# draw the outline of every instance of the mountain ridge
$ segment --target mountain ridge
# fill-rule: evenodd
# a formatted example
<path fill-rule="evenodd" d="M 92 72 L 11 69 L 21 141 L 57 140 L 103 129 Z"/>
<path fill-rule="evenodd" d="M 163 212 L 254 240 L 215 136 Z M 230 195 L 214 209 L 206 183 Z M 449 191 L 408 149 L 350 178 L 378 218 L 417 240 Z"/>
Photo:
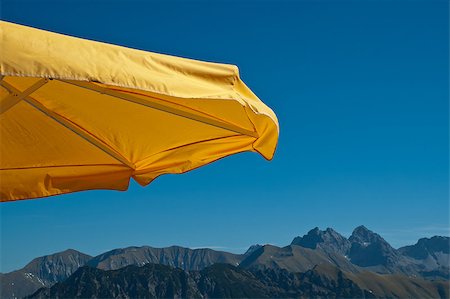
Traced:
<path fill-rule="evenodd" d="M 358 226 L 349 238 L 343 236 L 330 227 L 322 231 L 317 226 L 302 237 L 295 237 L 289 246 L 281 247 L 270 245 L 253 245 L 243 254 L 235 254 L 206 248 L 198 249 L 191 249 L 179 246 L 156 248 L 148 246 L 120 248 L 111 250 L 93 257 L 72 249 L 34 259 L 23 268 L 9 273 L 0 274 L 2 298 L 10 298 L 28 295 L 42 287 L 49 287 L 54 284 L 65 280 L 80 267 L 86 265 L 104 270 L 116 270 L 131 265 L 162 264 L 188 271 L 199 271 L 216 263 L 226 263 L 250 271 L 261 271 L 267 269 L 284 270 L 295 273 L 304 273 L 316 266 L 331 265 L 347 273 L 358 275 L 368 271 L 378 274 L 397 274 L 409 277 L 419 277 L 430 280 L 449 280 L 450 238 L 439 236 L 419 239 L 416 244 L 395 249 L 379 235 L 362 226 Z"/>
<path fill-rule="evenodd" d="M 173 246 L 162 248 L 157 248 L 148 246 L 134 247 L 129 247 L 121 249 L 115 249 L 99 255 L 91 259 L 88 263 L 90 266 L 105 270 L 115 270 L 130 265 L 143 265 L 149 263 L 157 263 L 180 268 L 184 270 L 199 270 L 215 263 L 227 263 L 237 265 L 241 260 L 243 255 L 234 254 L 222 251 L 218 251 L 207 248 L 193 249 L 173 245 Z"/>

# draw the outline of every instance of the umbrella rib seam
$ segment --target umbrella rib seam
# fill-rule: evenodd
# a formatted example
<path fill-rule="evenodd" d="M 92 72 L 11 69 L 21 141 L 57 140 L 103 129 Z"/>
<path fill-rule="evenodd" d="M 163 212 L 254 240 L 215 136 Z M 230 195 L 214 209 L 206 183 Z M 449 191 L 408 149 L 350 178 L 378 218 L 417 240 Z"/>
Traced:
<path fill-rule="evenodd" d="M 18 90 L 8 83 L 3 80 L 3 75 L 0 79 L 0 85 L 4 87 L 10 94 L 7 98 L 3 100 L 0 109 L 0 115 L 6 112 L 28 96 L 36 91 L 48 82 L 48 78 L 43 78 L 39 80 L 29 87 L 23 91 Z"/>
<path fill-rule="evenodd" d="M 107 145 L 101 140 L 86 131 L 57 113 L 51 110 L 46 107 L 41 103 L 35 99 L 30 96 L 24 96 L 23 101 L 27 103 L 42 113 L 49 117 L 74 133 L 85 140 L 89 143 L 95 146 L 107 154 L 120 162 L 125 165 L 134 170 L 136 166 L 133 164 L 114 150 L 114 149 Z M 3 81 L 2 80 L 2 84 L 5 84 L 14 92 L 20 95 L 20 91 L 11 85 Z"/>
<path fill-rule="evenodd" d="M 54 112 L 48 109 L 43 105 L 34 99 L 30 97 L 26 97 L 24 100 L 29 104 L 38 110 L 45 114 L 59 123 L 91 144 L 95 146 L 110 156 L 132 169 L 135 169 L 135 166 L 129 161 L 107 145 L 96 137 L 92 135 L 77 127 L 77 125 L 73 124 L 68 120 Z"/>
<path fill-rule="evenodd" d="M 194 114 L 190 112 L 181 110 L 158 103 L 149 101 L 145 101 L 134 96 L 126 94 L 116 91 L 94 85 L 88 82 L 75 81 L 65 80 L 61 80 L 57 79 L 58 81 L 73 85 L 113 97 L 119 99 L 135 103 L 147 107 L 182 117 L 206 124 L 237 133 L 255 138 L 259 137 L 257 133 L 252 131 L 241 128 L 235 125 L 225 123 L 221 121 Z"/>
<path fill-rule="evenodd" d="M 212 138 L 200 141 L 185 144 L 167 149 L 151 155 L 147 156 L 143 158 L 139 161 L 140 163 L 153 157 L 159 155 L 173 151 L 175 151 L 179 149 L 189 147 L 189 146 L 201 144 L 213 141 L 223 140 L 229 138 L 238 137 L 242 135 L 231 135 L 229 136 L 225 136 L 214 138 Z M 153 169 L 146 167 L 148 168 L 140 168 L 136 169 L 135 174 L 137 175 L 141 174 L 146 173 L 153 170 Z"/>
<path fill-rule="evenodd" d="M 114 150 L 97 138 L 86 132 L 77 128 L 77 125 L 73 124 L 61 116 L 48 109 L 43 105 L 34 99 L 30 97 L 26 97 L 24 100 L 29 104 L 38 110 L 45 114 L 59 123 L 91 144 L 95 146 L 110 156 L 132 169 L 136 169 L 134 165 L 124 157 L 123 157 Z"/>
<path fill-rule="evenodd" d="M 108 87 L 108 90 L 114 91 L 123 94 L 141 96 L 156 102 L 159 103 L 163 102 L 164 103 L 168 103 L 170 108 L 170 105 L 174 105 L 181 108 L 178 109 L 186 109 L 190 110 L 194 114 L 200 114 L 207 118 L 207 119 L 211 119 L 216 120 L 222 123 L 228 124 L 235 127 L 252 132 L 257 132 L 255 128 L 251 122 L 250 118 L 248 119 L 250 124 L 252 124 L 253 130 L 248 130 L 240 126 L 230 122 L 223 119 L 199 110 L 188 106 L 184 104 L 177 103 L 166 99 L 167 98 L 159 98 L 154 95 L 148 95 L 128 90 L 119 89 L 114 86 L 110 86 L 112 87 Z M 168 96 L 162 94 L 161 96 L 166 97 Z M 205 98 L 206 100 L 210 100 L 209 98 Z M 190 99 L 193 100 L 199 100 L 198 99 Z M 241 107 L 245 107 L 242 104 Z M 161 104 L 164 105 L 166 104 Z"/>

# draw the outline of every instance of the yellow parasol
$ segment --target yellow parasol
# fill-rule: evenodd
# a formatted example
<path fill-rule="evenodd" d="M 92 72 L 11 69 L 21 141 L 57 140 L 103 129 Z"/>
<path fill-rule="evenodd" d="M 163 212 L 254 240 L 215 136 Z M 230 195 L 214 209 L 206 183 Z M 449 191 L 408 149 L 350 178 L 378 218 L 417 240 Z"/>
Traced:
<path fill-rule="evenodd" d="M 100 189 L 127 190 L 131 177 L 144 186 L 163 173 L 183 173 L 229 155 L 245 151 L 258 152 L 268 160 L 272 159 L 278 139 L 278 123 L 275 114 L 240 80 L 237 66 L 197 61 L 138 50 L 63 35 L 6 22 L 0 20 L 0 188 L 1 202 L 49 196 L 84 190 Z"/>

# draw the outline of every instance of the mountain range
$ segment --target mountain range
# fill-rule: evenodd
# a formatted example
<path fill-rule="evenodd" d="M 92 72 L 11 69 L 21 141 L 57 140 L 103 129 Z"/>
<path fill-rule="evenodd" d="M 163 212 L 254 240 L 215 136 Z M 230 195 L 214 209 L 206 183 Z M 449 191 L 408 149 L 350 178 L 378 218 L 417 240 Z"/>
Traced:
<path fill-rule="evenodd" d="M 193 279 L 192 292 L 210 297 L 213 291 L 202 288 L 196 278 L 212 279 L 206 273 L 216 273 L 221 269 L 247 279 L 256 279 L 253 285 L 268 283 L 275 288 L 270 290 L 257 287 L 256 289 L 267 293 L 254 293 L 261 297 L 284 296 L 288 290 L 297 297 L 312 295 L 304 290 L 292 293 L 296 284 L 281 289 L 276 280 L 260 281 L 260 277 L 266 277 L 264 273 L 268 271 L 277 277 L 278 273 L 288 273 L 299 276 L 298 281 L 304 281 L 308 275 L 324 275 L 337 286 L 344 277 L 350 280 L 356 287 L 352 290 L 370 298 L 370 290 L 376 294 L 388 294 L 390 289 L 395 289 L 392 280 L 396 281 L 403 286 L 402 290 L 396 290 L 397 294 L 420 294 L 427 297 L 446 293 L 445 283 L 448 287 L 450 268 L 450 237 L 421 238 L 416 244 L 395 249 L 379 235 L 360 225 L 355 229 L 350 237 L 346 238 L 330 228 L 323 231 L 318 228 L 313 229 L 303 236 L 294 238 L 290 245 L 283 247 L 268 245 L 252 245 L 245 254 L 236 254 L 208 249 L 192 249 L 175 246 L 164 248 L 155 248 L 147 246 L 115 249 L 93 257 L 74 250 L 70 250 L 34 259 L 22 269 L 0 275 L 1 285 L 1 298 L 20 298 L 31 294 L 40 288 L 39 299 L 57 289 L 64 294 L 61 290 L 67 283 L 76 281 L 80 283 L 89 276 L 95 280 L 109 273 L 119 273 L 117 277 L 124 275 L 121 271 L 132 272 L 139 276 L 152 271 L 151 277 L 176 275 L 178 269 Z M 370 286 L 369 281 L 378 281 L 378 286 L 384 291 L 377 291 L 376 285 Z M 422 291 L 426 290 L 428 295 L 413 290 L 419 285 Z M 154 265 L 167 265 L 169 270 Z M 222 269 L 217 265 L 230 265 Z M 142 267 L 148 272 L 140 272 Z M 325 283 L 319 288 L 327 288 Z M 388 284 L 381 283 L 387 281 L 392 281 Z M 76 289 L 72 282 L 71 287 Z M 228 288 L 226 283 L 223 288 Z"/>

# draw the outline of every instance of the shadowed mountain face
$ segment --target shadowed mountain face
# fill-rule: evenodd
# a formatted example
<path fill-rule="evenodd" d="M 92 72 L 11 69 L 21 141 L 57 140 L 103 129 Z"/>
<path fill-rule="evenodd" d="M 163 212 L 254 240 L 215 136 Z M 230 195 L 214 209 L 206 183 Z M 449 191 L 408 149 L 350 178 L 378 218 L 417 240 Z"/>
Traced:
<path fill-rule="evenodd" d="M 414 245 L 402 247 L 398 251 L 403 255 L 415 259 L 421 267 L 421 276 L 428 278 L 440 278 L 450 279 L 449 264 L 450 266 L 450 238 L 446 237 L 435 236 L 431 238 L 422 238 Z"/>
<path fill-rule="evenodd" d="M 257 244 L 250 246 L 246 252 L 244 253 L 244 257 L 250 256 L 251 254 L 260 248 L 264 246 L 263 245 Z"/>
<path fill-rule="evenodd" d="M 81 268 L 65 281 L 57 284 L 50 288 L 43 288 L 28 298 L 206 298 L 335 298 L 375 298 L 398 297 L 405 298 L 409 297 L 420 298 L 448 298 L 449 282 L 432 282 L 419 279 L 407 278 L 390 275 L 385 277 L 371 273 L 357 276 L 346 273 L 330 265 L 317 266 L 303 273 L 291 273 L 285 270 L 269 269 L 249 271 L 225 264 L 218 264 L 208 267 L 201 271 L 186 271 L 162 265 L 148 264 L 142 267 L 130 266 L 118 270 L 106 271 L 94 268 L 86 267 Z M 394 287 L 398 284 L 403 287 Z"/>
<path fill-rule="evenodd" d="M 437 253 L 441 252 L 442 254 L 449 255 L 450 253 L 450 238 L 438 236 L 435 236 L 431 238 L 424 238 L 420 239 L 415 245 L 407 246 L 399 248 L 399 252 L 400 252 L 404 255 L 420 260 L 426 259 L 430 256 L 436 256 Z"/>
<path fill-rule="evenodd" d="M 19 298 L 27 295 L 42 287 L 47 287 L 52 285 L 67 278 L 80 267 L 93 257 L 74 250 L 70 249 L 68 250 L 54 254 L 37 258 L 33 260 L 23 268 L 19 270 L 4 274 L 0 274 L 1 290 L 1 298 Z"/>
<path fill-rule="evenodd" d="M 398 260 L 402 258 L 400 253 L 399 253 L 386 242 L 382 237 L 363 226 L 358 226 L 353 232 L 349 239 L 351 246 L 348 255 L 352 262 L 353 263 L 359 266 L 366 267 L 382 265 L 389 268 L 394 267 Z"/>

